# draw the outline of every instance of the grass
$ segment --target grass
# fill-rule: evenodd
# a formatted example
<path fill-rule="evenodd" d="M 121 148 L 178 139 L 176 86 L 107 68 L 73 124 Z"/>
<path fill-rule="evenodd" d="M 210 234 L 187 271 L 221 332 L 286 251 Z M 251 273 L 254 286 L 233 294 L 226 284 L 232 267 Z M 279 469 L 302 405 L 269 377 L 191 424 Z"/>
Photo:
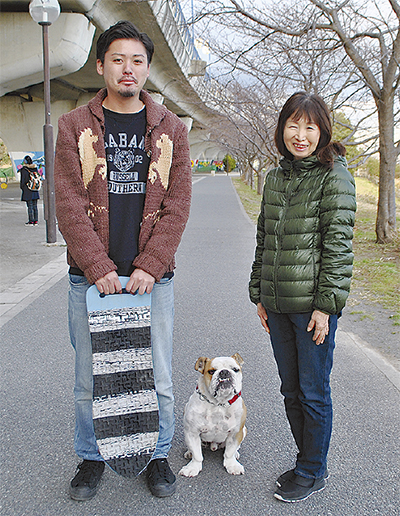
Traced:
<path fill-rule="evenodd" d="M 2 166 L 4 167 L 0 167 L 0 178 L 2 178 L 2 179 L 14 177 L 14 174 L 12 166 Z"/>
<path fill-rule="evenodd" d="M 239 196 L 243 206 L 246 212 L 254 223 L 256 223 L 260 210 L 261 200 L 261 196 L 257 194 L 256 190 L 251 189 L 242 179 L 238 178 L 232 178 L 233 183 Z"/>
<path fill-rule="evenodd" d="M 362 289 L 364 298 L 378 302 L 385 308 L 393 310 L 395 314 L 392 319 L 394 324 L 400 325 L 400 239 L 398 234 L 391 244 L 376 244 L 375 226 L 376 216 L 376 207 L 378 195 L 378 186 L 359 176 L 356 180 L 357 192 L 357 202 L 358 206 L 354 234 L 354 249 L 355 257 L 353 277 L 353 288 Z M 398 219 L 397 223 L 398 227 L 400 223 Z"/>
<path fill-rule="evenodd" d="M 360 293 L 365 300 L 379 303 L 386 309 L 392 310 L 394 314 L 391 318 L 394 325 L 400 325 L 400 238 L 399 234 L 391 244 L 375 244 L 376 237 L 375 232 L 376 210 L 378 194 L 378 187 L 367 179 L 363 177 L 356 177 L 357 195 L 357 209 L 353 245 L 355 255 L 352 286 L 352 290 Z M 240 178 L 233 178 L 233 182 L 244 207 L 250 218 L 256 223 L 260 208 L 261 196 L 244 183 Z M 399 218 L 397 222 L 398 228 L 400 224 Z"/>

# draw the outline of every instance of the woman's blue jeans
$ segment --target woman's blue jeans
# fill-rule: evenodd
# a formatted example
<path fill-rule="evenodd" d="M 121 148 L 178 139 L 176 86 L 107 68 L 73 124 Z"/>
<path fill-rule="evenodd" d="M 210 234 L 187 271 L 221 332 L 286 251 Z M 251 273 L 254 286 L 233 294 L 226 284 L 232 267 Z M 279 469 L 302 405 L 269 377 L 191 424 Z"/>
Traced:
<path fill-rule="evenodd" d="M 311 313 L 297 314 L 278 314 L 267 310 L 271 341 L 281 381 L 281 392 L 284 397 L 285 409 L 298 450 L 295 473 L 306 478 L 318 478 L 324 475 L 327 465 L 327 457 L 332 429 L 332 405 L 330 385 L 330 376 L 333 360 L 333 353 L 335 345 L 335 334 L 337 327 L 337 315 L 329 317 L 329 333 L 325 339 L 324 343 L 317 346 L 312 339 L 314 331 L 307 332 L 307 327 L 311 317 Z"/>
<path fill-rule="evenodd" d="M 68 306 L 69 326 L 71 342 L 75 350 L 75 382 L 74 393 L 76 422 L 74 443 L 75 451 L 80 458 L 87 460 L 102 460 L 97 447 L 93 426 L 92 412 L 93 390 L 92 359 L 92 350 L 88 322 L 86 303 L 86 292 L 90 285 L 84 276 L 70 275 L 70 280 Z M 154 375 L 159 407 L 159 436 L 156 448 L 152 458 L 166 458 L 170 449 L 175 427 L 174 408 L 174 400 L 172 382 L 172 350 L 174 307 L 174 292 L 173 279 L 164 279 L 154 285 L 152 293 L 151 320 L 151 335 Z"/>

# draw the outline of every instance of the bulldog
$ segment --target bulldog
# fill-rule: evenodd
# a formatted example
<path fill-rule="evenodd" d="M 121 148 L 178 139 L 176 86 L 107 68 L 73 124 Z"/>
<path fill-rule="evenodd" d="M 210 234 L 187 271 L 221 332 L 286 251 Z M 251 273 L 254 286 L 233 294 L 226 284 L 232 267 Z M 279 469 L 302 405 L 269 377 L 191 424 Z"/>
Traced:
<path fill-rule="evenodd" d="M 223 464 L 229 474 L 239 475 L 244 473 L 244 467 L 238 462 L 239 454 L 238 450 L 247 433 L 245 425 L 246 415 L 246 408 L 241 395 L 243 358 L 236 353 L 230 357 L 218 357 L 211 359 L 202 356 L 195 362 L 195 369 L 201 373 L 195 392 L 190 397 L 184 411 L 184 432 L 186 444 L 188 449 L 184 456 L 192 460 L 180 470 L 179 474 L 188 477 L 195 477 L 202 469 L 203 456 L 202 451 L 202 445 L 209 444 L 212 451 L 225 447 Z"/>

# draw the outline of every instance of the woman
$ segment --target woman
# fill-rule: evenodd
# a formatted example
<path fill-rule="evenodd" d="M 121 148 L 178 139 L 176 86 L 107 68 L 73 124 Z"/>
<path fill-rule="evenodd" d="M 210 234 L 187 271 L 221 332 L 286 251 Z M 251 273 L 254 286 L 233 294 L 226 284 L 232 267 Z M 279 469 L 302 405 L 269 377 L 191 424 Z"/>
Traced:
<path fill-rule="evenodd" d="M 34 165 L 32 160 L 30 156 L 25 156 L 22 163 L 22 167 L 20 170 L 20 187 L 22 191 L 21 201 L 25 201 L 27 205 L 28 215 L 28 222 L 25 223 L 25 225 L 30 226 L 38 226 L 38 213 L 37 202 L 39 198 L 39 192 L 30 190 L 27 185 L 31 178 L 30 171 L 37 171 L 36 165 Z"/>
<path fill-rule="evenodd" d="M 257 226 L 257 243 L 249 287 L 251 301 L 257 305 L 257 313 L 265 330 L 269 333 L 280 377 L 286 412 L 298 450 L 295 468 L 278 477 L 275 497 L 286 502 L 299 501 L 324 488 L 328 477 L 327 458 L 332 426 L 332 406 L 329 381 L 332 364 L 337 322 L 349 294 L 353 257 L 351 244 L 356 206 L 354 180 L 346 168 L 345 149 L 341 144 L 331 142 L 332 130 L 328 108 L 320 96 L 299 92 L 288 99 L 280 113 L 275 134 L 275 143 L 283 157 L 278 168 L 271 171 L 266 177 L 260 215 Z"/>

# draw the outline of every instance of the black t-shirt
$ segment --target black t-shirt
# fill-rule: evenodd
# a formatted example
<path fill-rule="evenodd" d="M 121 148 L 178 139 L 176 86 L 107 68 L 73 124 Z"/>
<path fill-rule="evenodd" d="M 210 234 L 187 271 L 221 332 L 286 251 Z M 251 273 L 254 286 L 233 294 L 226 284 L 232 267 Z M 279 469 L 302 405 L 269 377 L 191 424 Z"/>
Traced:
<path fill-rule="evenodd" d="M 146 128 L 146 111 L 145 107 L 138 113 L 129 114 L 112 112 L 103 107 L 105 119 L 105 146 L 107 165 L 109 197 L 109 228 L 110 232 L 109 243 L 109 256 L 118 267 L 117 272 L 119 276 L 130 276 L 134 268 L 132 263 L 138 253 L 138 239 L 143 212 L 146 190 L 146 184 L 150 159 L 144 149 L 144 140 Z M 78 268 L 70 267 L 69 273 L 83 276 L 83 272 Z M 174 272 L 164 274 L 164 278 L 173 278 Z"/>
<path fill-rule="evenodd" d="M 137 113 L 129 114 L 113 112 L 103 108 L 105 117 L 105 143 L 108 177 L 109 201 L 109 227 L 110 231 L 109 248 L 109 256 L 117 266 L 119 275 L 129 276 L 133 270 L 132 263 L 138 253 L 138 239 L 143 212 L 149 163 L 149 159 L 144 148 L 144 142 L 146 127 L 146 108 Z"/>

